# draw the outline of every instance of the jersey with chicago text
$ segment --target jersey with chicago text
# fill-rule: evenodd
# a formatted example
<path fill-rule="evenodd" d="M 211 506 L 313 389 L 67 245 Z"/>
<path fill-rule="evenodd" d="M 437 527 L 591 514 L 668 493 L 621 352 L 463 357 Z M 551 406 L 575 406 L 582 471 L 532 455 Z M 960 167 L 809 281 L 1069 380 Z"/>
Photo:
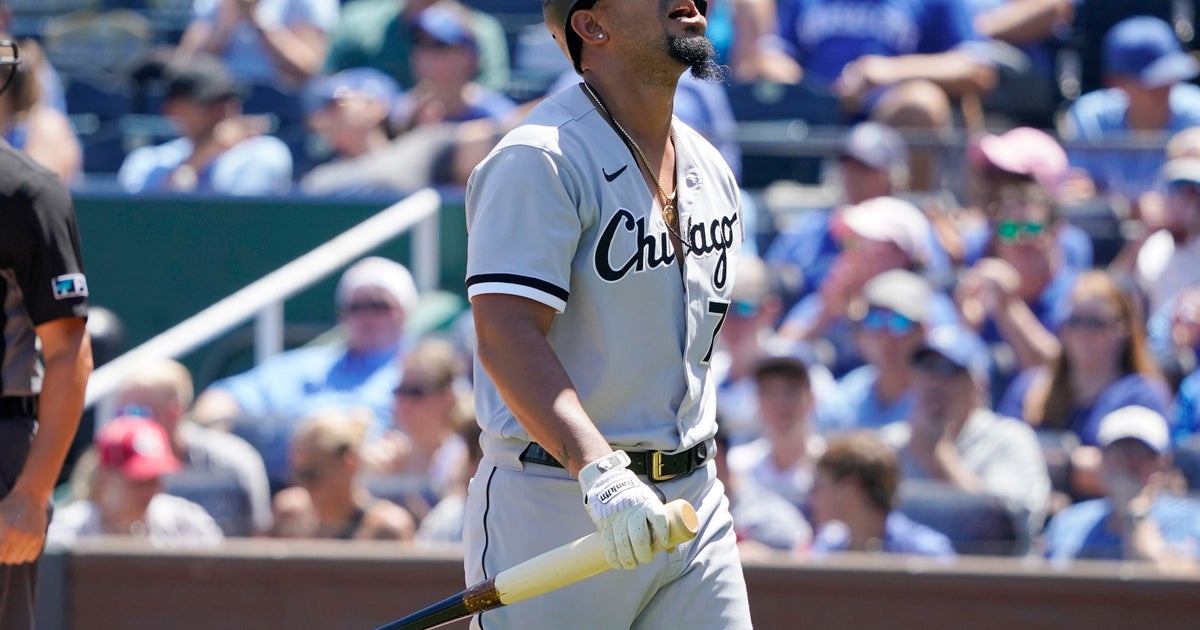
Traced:
<path fill-rule="evenodd" d="M 690 447 L 715 434 L 715 385 L 707 365 L 729 306 L 734 264 L 744 238 L 740 194 L 733 176 L 720 154 L 700 135 L 676 119 L 672 122 L 676 138 L 677 201 L 686 259 L 682 276 L 667 228 L 632 152 L 577 85 L 548 98 L 477 167 L 468 184 L 466 204 L 468 231 L 467 288 L 470 297 L 491 293 L 513 294 L 540 302 L 558 311 L 547 336 L 591 418 L 612 445 L 625 449 L 673 451 Z M 477 414 L 484 431 L 483 449 L 500 466 L 520 467 L 517 457 L 529 438 L 477 360 L 475 365 Z"/>

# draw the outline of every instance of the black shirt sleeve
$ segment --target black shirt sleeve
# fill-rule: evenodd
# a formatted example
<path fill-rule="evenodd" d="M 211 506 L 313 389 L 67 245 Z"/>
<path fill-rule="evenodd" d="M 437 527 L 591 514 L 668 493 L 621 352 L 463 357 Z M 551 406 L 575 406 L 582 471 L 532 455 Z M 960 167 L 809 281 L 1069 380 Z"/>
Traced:
<path fill-rule="evenodd" d="M 34 177 L 13 200 L 18 208 L 24 206 L 30 248 L 13 262 L 15 274 L 23 294 L 27 312 L 35 326 L 60 318 L 75 317 L 86 317 L 88 289 L 83 267 L 79 234 L 72 200 L 67 189 L 55 175 Z"/>

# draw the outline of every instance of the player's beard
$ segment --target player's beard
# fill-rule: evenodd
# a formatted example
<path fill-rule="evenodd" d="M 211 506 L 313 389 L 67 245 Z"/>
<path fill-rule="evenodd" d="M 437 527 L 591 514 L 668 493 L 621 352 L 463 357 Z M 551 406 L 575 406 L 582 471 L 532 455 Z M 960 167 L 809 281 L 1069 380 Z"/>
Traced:
<path fill-rule="evenodd" d="M 686 36 L 668 35 L 667 42 L 667 51 L 671 58 L 689 67 L 693 77 L 700 80 L 712 82 L 723 81 L 725 77 L 724 69 L 714 60 L 716 54 L 715 48 L 710 40 L 702 36 Z"/>

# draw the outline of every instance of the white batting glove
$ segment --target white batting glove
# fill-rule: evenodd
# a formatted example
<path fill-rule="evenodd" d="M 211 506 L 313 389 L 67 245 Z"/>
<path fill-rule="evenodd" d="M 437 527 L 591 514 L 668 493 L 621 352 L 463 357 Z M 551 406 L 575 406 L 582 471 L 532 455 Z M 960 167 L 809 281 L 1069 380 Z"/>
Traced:
<path fill-rule="evenodd" d="M 631 463 L 628 455 L 622 451 L 616 451 L 590 463 L 581 470 L 578 477 L 585 499 L 585 504 L 601 536 L 607 562 L 614 568 L 634 569 L 638 564 L 652 561 L 655 551 L 666 548 L 668 540 L 668 518 L 666 508 L 655 492 L 626 467 Z"/>

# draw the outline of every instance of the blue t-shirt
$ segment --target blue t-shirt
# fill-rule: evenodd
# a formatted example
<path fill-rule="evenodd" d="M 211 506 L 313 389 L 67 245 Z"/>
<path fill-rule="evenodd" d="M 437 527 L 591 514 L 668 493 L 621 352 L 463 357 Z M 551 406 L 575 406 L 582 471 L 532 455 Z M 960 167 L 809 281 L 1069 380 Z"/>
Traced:
<path fill-rule="evenodd" d="M 901 512 L 893 511 L 887 516 L 881 550 L 888 553 L 923 555 L 941 557 L 951 557 L 956 555 L 953 545 L 947 536 L 929 527 L 912 520 Z M 824 526 L 814 538 L 812 548 L 814 552 L 828 552 L 845 551 L 850 545 L 849 532 L 844 526 Z"/>
<path fill-rule="evenodd" d="M 1138 372 L 1121 377 L 1103 389 L 1091 406 L 1085 407 L 1076 406 L 1071 411 L 1068 429 L 1076 435 L 1084 445 L 1097 445 L 1097 434 L 1101 420 L 1112 411 L 1130 405 L 1142 406 L 1166 415 L 1170 398 L 1166 385 L 1160 381 L 1148 378 Z M 1024 419 L 1024 401 L 1037 374 L 1036 368 L 1024 371 L 1014 379 L 996 409 L 997 414 Z"/>
<path fill-rule="evenodd" d="M 787 50 L 805 70 L 807 75 L 830 85 L 839 77 L 846 65 L 864 55 L 899 56 L 913 54 L 932 54 L 945 52 L 962 44 L 979 40 L 964 4 L 957 0 L 781 0 L 779 7 L 779 32 Z"/>
<path fill-rule="evenodd" d="M 289 193 L 292 182 L 292 156 L 287 146 L 280 140 L 271 136 L 259 136 L 241 142 L 222 154 L 198 174 L 194 192 L 202 192 L 251 196 Z M 169 177 L 193 152 L 192 142 L 186 138 L 179 138 L 163 144 L 136 149 L 127 156 L 118 173 L 118 182 L 127 192 L 136 193 L 171 190 Z"/>
<path fill-rule="evenodd" d="M 868 364 L 855 369 L 843 376 L 839 383 L 839 393 L 847 410 L 847 428 L 877 428 L 909 418 L 915 404 L 915 395 L 912 390 L 907 391 L 889 405 L 879 399 L 874 388 L 879 376 L 877 368 Z"/>
<path fill-rule="evenodd" d="M 247 371 L 215 382 L 212 387 L 227 391 L 235 398 L 248 422 L 234 431 L 248 441 L 262 454 L 269 476 L 274 480 L 287 479 L 289 439 L 298 421 L 319 410 L 330 408 L 344 409 L 365 408 L 373 412 L 374 422 L 368 431 L 368 437 L 382 434 L 392 423 L 393 390 L 399 382 L 401 373 L 397 360 L 399 347 L 363 354 L 350 354 L 340 343 L 295 349 L 275 356 Z"/>
<path fill-rule="evenodd" d="M 1086 559 L 1100 559 L 1115 560 L 1124 558 L 1121 538 L 1107 527 L 1107 520 L 1112 511 L 1110 500 L 1102 498 L 1086 501 L 1067 507 L 1052 518 L 1044 534 L 1045 557 L 1055 560 Z M 1165 541 L 1173 548 L 1190 551 L 1191 556 L 1200 560 L 1200 503 L 1192 499 L 1173 496 L 1160 496 L 1154 501 L 1148 516 L 1159 528 Z"/>
<path fill-rule="evenodd" d="M 1157 187 L 1160 169 L 1166 160 L 1162 147 L 1107 149 L 1082 146 L 1067 146 L 1071 165 L 1087 170 L 1100 189 L 1114 191 L 1134 201 L 1139 195 Z M 1083 143 L 1128 138 L 1130 134 L 1125 122 L 1129 99 L 1119 88 L 1107 88 L 1085 94 L 1075 101 L 1067 111 L 1063 133 L 1064 140 Z M 1169 135 L 1200 124 L 1200 87 L 1182 82 L 1171 89 L 1169 100 L 1171 116 L 1166 126 L 1162 131 L 1164 140 Z"/>
<path fill-rule="evenodd" d="M 267 50 L 260 34 L 245 20 L 235 27 L 221 56 L 234 78 L 241 82 L 273 84 L 279 82 L 280 74 L 272 55 Z M 338 24 L 340 5 L 339 0 L 259 0 L 255 9 L 258 19 L 269 28 L 280 26 L 288 28 L 304 25 L 316 28 L 328 36 Z M 215 23 L 220 0 L 195 0 L 193 11 L 195 20 L 211 24 Z"/>

